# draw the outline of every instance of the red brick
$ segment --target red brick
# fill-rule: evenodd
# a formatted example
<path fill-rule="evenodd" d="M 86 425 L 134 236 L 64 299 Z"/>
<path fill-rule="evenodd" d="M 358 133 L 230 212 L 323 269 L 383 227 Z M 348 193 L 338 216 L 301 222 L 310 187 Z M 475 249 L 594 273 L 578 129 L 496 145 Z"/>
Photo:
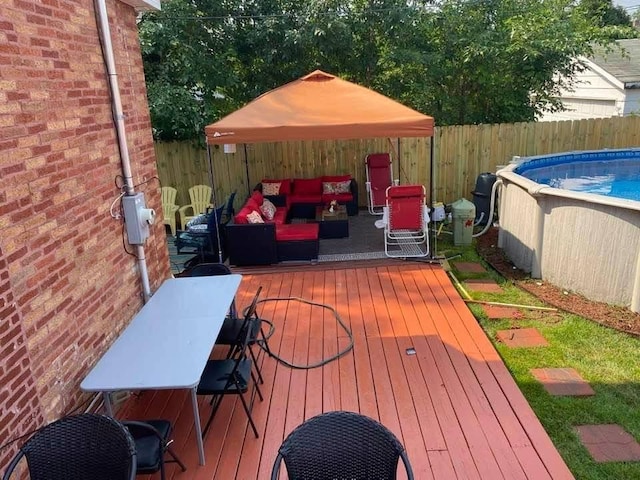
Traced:
<path fill-rule="evenodd" d="M 574 368 L 539 368 L 530 370 L 533 376 L 542 384 L 549 394 L 556 396 L 593 396 L 595 393 L 591 387 L 579 374 Z"/>
<path fill-rule="evenodd" d="M 461 273 L 486 273 L 486 271 L 482 265 L 478 263 L 474 262 L 453 262 L 453 266 Z"/>
<path fill-rule="evenodd" d="M 465 283 L 468 289 L 474 291 L 490 293 L 502 293 L 503 291 L 501 287 L 492 279 L 466 279 Z"/>
<path fill-rule="evenodd" d="M 611 462 L 640 461 L 640 446 L 633 436 L 624 430 L 621 426 L 613 424 L 606 425 L 584 425 L 574 427 L 579 436 L 580 440 L 596 462 L 600 463 Z"/>
<path fill-rule="evenodd" d="M 545 338 L 541 335 L 537 329 L 533 328 L 524 328 L 522 329 L 498 330 L 497 335 L 498 339 L 508 346 L 514 348 L 546 346 L 549 345 Z"/>
<path fill-rule="evenodd" d="M 129 273 L 124 283 L 113 281 L 125 271 L 131 272 L 136 262 L 122 250 L 122 225 L 110 219 L 105 209 L 120 192 L 113 185 L 113 178 L 121 172 L 103 63 L 93 61 L 92 55 L 99 54 L 97 33 L 90 4 L 61 0 L 11 0 L 11 10 L 16 13 L 10 21 L 0 19 L 0 25 L 7 41 L 1 45 L 2 81 L 16 83 L 3 91 L 6 104 L 20 104 L 21 109 L 10 117 L 13 123 L 3 128 L 0 150 L 6 160 L 0 168 L 3 188 L 0 194 L 0 220 L 16 225 L 22 223 L 29 228 L 17 250 L 0 252 L 0 345 L 19 345 L 15 351 L 0 355 L 0 385 L 16 385 L 13 390 L 0 389 L 0 411 L 12 414 L 0 416 L 0 437 L 19 434 L 40 424 L 44 414 L 50 416 L 58 413 L 49 410 L 49 400 L 60 396 L 67 405 L 79 400 L 78 383 L 86 374 L 87 358 L 96 359 L 115 330 L 119 332 L 140 306 L 140 300 L 128 298 L 139 290 L 138 279 Z M 120 34 L 114 37 L 116 61 L 127 74 L 122 80 L 123 103 L 126 107 L 130 152 L 137 179 L 156 176 L 149 120 L 144 98 L 145 89 L 135 12 L 120 2 L 111 2 L 111 27 Z M 153 237 L 148 242 L 147 257 L 153 286 L 168 275 L 168 259 L 163 240 Z M 71 340 L 80 342 L 83 348 L 76 359 L 60 362 L 55 377 L 63 380 L 62 384 L 35 386 L 33 378 L 51 375 L 52 361 L 63 358 Z M 27 338 L 39 333 L 34 326 L 61 319 L 56 325 L 55 337 L 44 336 L 40 346 L 26 351 Z M 61 297 L 45 303 L 47 310 L 32 320 L 31 315 L 43 306 L 34 304 L 40 293 L 48 290 Z M 95 239 L 99 242 L 78 255 L 61 249 L 83 245 Z M 59 185 L 74 180 L 72 199 L 64 200 Z M 37 212 L 47 217 L 42 224 L 33 225 L 30 215 Z M 24 138 L 37 138 L 37 144 L 18 148 L 18 141 Z M 9 450 L 0 451 L 0 472 L 4 466 Z M 35 31 L 29 35 L 13 34 L 26 26 Z M 158 193 L 153 191 L 154 200 L 156 209 L 161 208 Z M 20 323 L 27 314 L 31 321 L 29 329 Z M 32 166 L 43 157 L 47 164 L 40 168 Z M 77 300 L 71 293 L 81 291 L 87 296 Z M 38 233 L 36 229 L 50 225 L 51 231 Z M 94 267 L 101 265 L 100 277 L 96 278 Z M 19 373 L 9 371 L 8 360 Z M 101 83 L 97 89 L 92 83 L 96 80 Z M 96 152 L 100 161 L 91 161 Z M 29 194 L 22 193 L 26 184 Z"/>
<path fill-rule="evenodd" d="M 522 318 L 523 316 L 522 312 L 516 308 L 500 306 L 492 305 L 482 305 L 482 308 L 486 314 L 489 319 L 515 319 Z"/>

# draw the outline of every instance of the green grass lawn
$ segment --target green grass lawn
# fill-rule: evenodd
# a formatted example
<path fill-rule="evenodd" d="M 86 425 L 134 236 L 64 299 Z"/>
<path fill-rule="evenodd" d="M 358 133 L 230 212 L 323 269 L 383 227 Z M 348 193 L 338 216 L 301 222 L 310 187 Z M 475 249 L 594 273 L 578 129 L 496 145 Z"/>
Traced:
<path fill-rule="evenodd" d="M 522 310 L 526 318 L 515 320 L 488 320 L 479 304 L 468 305 L 496 347 L 513 376 L 575 477 L 580 480 L 625 480 L 640 479 L 640 462 L 617 462 L 597 464 L 579 441 L 573 426 L 589 424 L 618 424 L 640 441 L 640 340 L 607 328 L 573 314 Z M 597 393 L 591 397 L 552 397 L 532 376 L 530 368 L 575 368 Z M 511 349 L 496 340 L 496 331 L 515 327 L 538 329 L 551 345 L 546 347 Z M 474 299 L 531 305 L 544 305 L 537 298 L 508 282 L 490 269 L 486 275 L 498 281 L 505 291 L 499 294 L 470 293 Z M 480 261 L 473 248 L 454 247 L 444 240 L 439 253 L 447 257 L 457 254 L 462 256 L 451 260 Z M 455 274 L 461 282 L 468 278 L 477 278 L 482 275 Z"/>

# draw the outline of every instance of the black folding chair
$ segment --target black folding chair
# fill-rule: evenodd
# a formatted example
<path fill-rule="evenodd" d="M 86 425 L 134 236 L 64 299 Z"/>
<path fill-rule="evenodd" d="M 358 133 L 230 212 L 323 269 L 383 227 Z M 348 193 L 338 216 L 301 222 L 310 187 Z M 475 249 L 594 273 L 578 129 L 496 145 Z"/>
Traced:
<path fill-rule="evenodd" d="M 280 448 L 272 470 L 271 480 L 277 480 L 282 462 L 284 459 L 289 480 L 333 480 L 338 479 L 361 480 L 395 480 L 398 466 L 398 460 L 402 459 L 409 480 L 413 480 L 413 473 L 403 446 L 388 429 L 373 419 L 356 413 L 343 411 L 335 411 L 316 416 L 306 421 L 291 432 Z"/>
<path fill-rule="evenodd" d="M 186 472 L 186 467 L 171 448 L 170 444 L 174 441 L 169 438 L 172 430 L 171 423 L 167 420 L 159 419 L 141 421 L 129 420 L 122 422 L 131 434 L 135 442 L 136 452 L 136 468 L 137 474 L 151 474 L 160 471 L 161 476 L 161 480 L 165 480 L 165 463 L 173 462 L 178 463 L 182 470 Z M 171 459 L 165 461 L 165 453 L 169 454 Z"/>
<path fill-rule="evenodd" d="M 219 263 L 202 263 L 195 266 L 188 272 L 188 276 L 192 277 L 211 276 L 215 276 L 228 275 L 232 273 L 227 265 Z M 230 317 L 225 318 L 225 322 L 237 319 L 237 311 L 235 301 L 235 297 L 230 308 Z M 225 327 L 223 324 L 223 331 Z"/>
<path fill-rule="evenodd" d="M 242 341 L 241 336 L 241 332 L 245 322 L 250 322 L 251 335 L 250 336 L 249 349 L 260 383 L 265 383 L 260 368 L 260 352 L 256 355 L 252 347 L 259 342 L 263 342 L 266 346 L 266 336 L 262 328 L 262 321 L 257 317 L 256 310 L 257 303 L 262 287 L 259 288 L 251 304 L 245 311 L 244 318 L 240 319 L 238 315 L 234 298 L 228 315 L 225 319 L 216 340 L 216 345 L 222 345 L 231 347 L 226 358 L 232 357 L 236 349 Z M 217 263 L 207 263 L 194 266 L 189 273 L 190 277 L 227 275 L 232 273 L 230 269 L 226 265 Z"/>
<path fill-rule="evenodd" d="M 26 458 L 30 480 L 134 480 L 136 473 L 136 450 L 134 440 L 125 426 L 111 417 L 95 414 L 81 414 L 62 418 L 47 425 L 36 432 L 20 449 L 7 468 L 2 480 L 8 480 L 22 458 Z"/>
<path fill-rule="evenodd" d="M 203 437 L 207 432 L 224 396 L 229 395 L 239 395 L 244 408 L 256 438 L 260 435 L 251 416 L 251 410 L 254 398 L 254 393 L 257 393 L 261 401 L 263 400 L 258 384 L 254 381 L 254 388 L 249 404 L 243 395 L 249 391 L 249 384 L 252 377 L 252 359 L 247 355 L 251 335 L 250 322 L 245 322 L 241 334 L 242 341 L 234 351 L 234 357 L 221 360 L 209 360 L 203 370 L 197 390 L 197 395 L 212 395 L 212 409 L 208 420 L 203 431 Z"/>

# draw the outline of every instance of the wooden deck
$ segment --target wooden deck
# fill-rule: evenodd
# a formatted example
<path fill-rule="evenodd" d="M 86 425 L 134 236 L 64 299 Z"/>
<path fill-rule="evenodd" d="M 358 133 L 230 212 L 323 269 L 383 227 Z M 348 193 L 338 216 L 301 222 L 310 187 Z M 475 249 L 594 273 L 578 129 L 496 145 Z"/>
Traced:
<path fill-rule="evenodd" d="M 260 284 L 264 287 L 263 297 L 299 297 L 334 306 L 353 332 L 355 348 L 339 360 L 313 370 L 294 370 L 266 357 L 263 366 L 265 402 L 256 401 L 252 412 L 261 436 L 255 440 L 238 398 L 225 399 L 205 440 L 206 466 L 198 466 L 191 408 L 186 391 L 145 392 L 128 404 L 126 417 L 171 419 L 175 424 L 174 447 L 189 468 L 184 474 L 173 464 L 168 465 L 168 478 L 221 480 L 240 479 L 268 479 L 279 446 L 286 435 L 306 419 L 320 413 L 339 409 L 360 412 L 377 419 L 393 431 L 405 446 L 417 479 L 533 479 L 537 480 L 573 478 L 492 345 L 441 268 L 425 264 L 398 262 L 359 269 L 346 262 L 343 268 L 316 268 L 245 274 L 237 299 L 239 307 L 246 305 Z M 260 317 L 273 320 L 277 329 L 268 344 L 275 353 L 296 363 L 310 363 L 334 354 L 349 341 L 329 311 L 297 302 L 279 301 L 259 305 Z M 211 410 L 205 398 L 199 405 L 203 422 Z M 416 355 L 405 353 L 412 346 Z"/>

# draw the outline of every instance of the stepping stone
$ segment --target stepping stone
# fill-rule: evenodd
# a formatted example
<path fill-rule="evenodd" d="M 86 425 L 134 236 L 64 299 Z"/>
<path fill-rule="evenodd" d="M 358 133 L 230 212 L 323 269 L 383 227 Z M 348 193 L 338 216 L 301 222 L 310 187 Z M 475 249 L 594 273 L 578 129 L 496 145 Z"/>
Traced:
<path fill-rule="evenodd" d="M 491 293 L 499 293 L 503 292 L 502 288 L 495 281 L 491 279 L 469 279 L 464 281 L 469 289 L 473 291 Z"/>
<path fill-rule="evenodd" d="M 585 381 L 575 369 L 571 368 L 540 368 L 529 370 L 533 375 L 544 387 L 549 394 L 556 396 L 590 396 L 595 394 L 589 383 Z"/>
<path fill-rule="evenodd" d="M 485 273 L 486 271 L 482 265 L 478 263 L 474 262 L 452 262 L 457 271 L 461 273 Z"/>
<path fill-rule="evenodd" d="M 522 348 L 529 347 L 548 346 L 549 344 L 545 338 L 540 333 L 536 328 L 525 328 L 521 329 L 498 330 L 497 335 L 498 339 L 511 348 Z"/>
<path fill-rule="evenodd" d="M 609 462 L 640 461 L 640 444 L 628 433 L 620 426 L 615 424 L 610 424 L 606 425 L 586 425 L 574 427 L 581 441 L 596 462 L 600 463 Z"/>
<path fill-rule="evenodd" d="M 523 316 L 522 312 L 516 308 L 491 305 L 483 305 L 482 307 L 484 311 L 489 319 L 515 319 L 522 318 Z"/>

